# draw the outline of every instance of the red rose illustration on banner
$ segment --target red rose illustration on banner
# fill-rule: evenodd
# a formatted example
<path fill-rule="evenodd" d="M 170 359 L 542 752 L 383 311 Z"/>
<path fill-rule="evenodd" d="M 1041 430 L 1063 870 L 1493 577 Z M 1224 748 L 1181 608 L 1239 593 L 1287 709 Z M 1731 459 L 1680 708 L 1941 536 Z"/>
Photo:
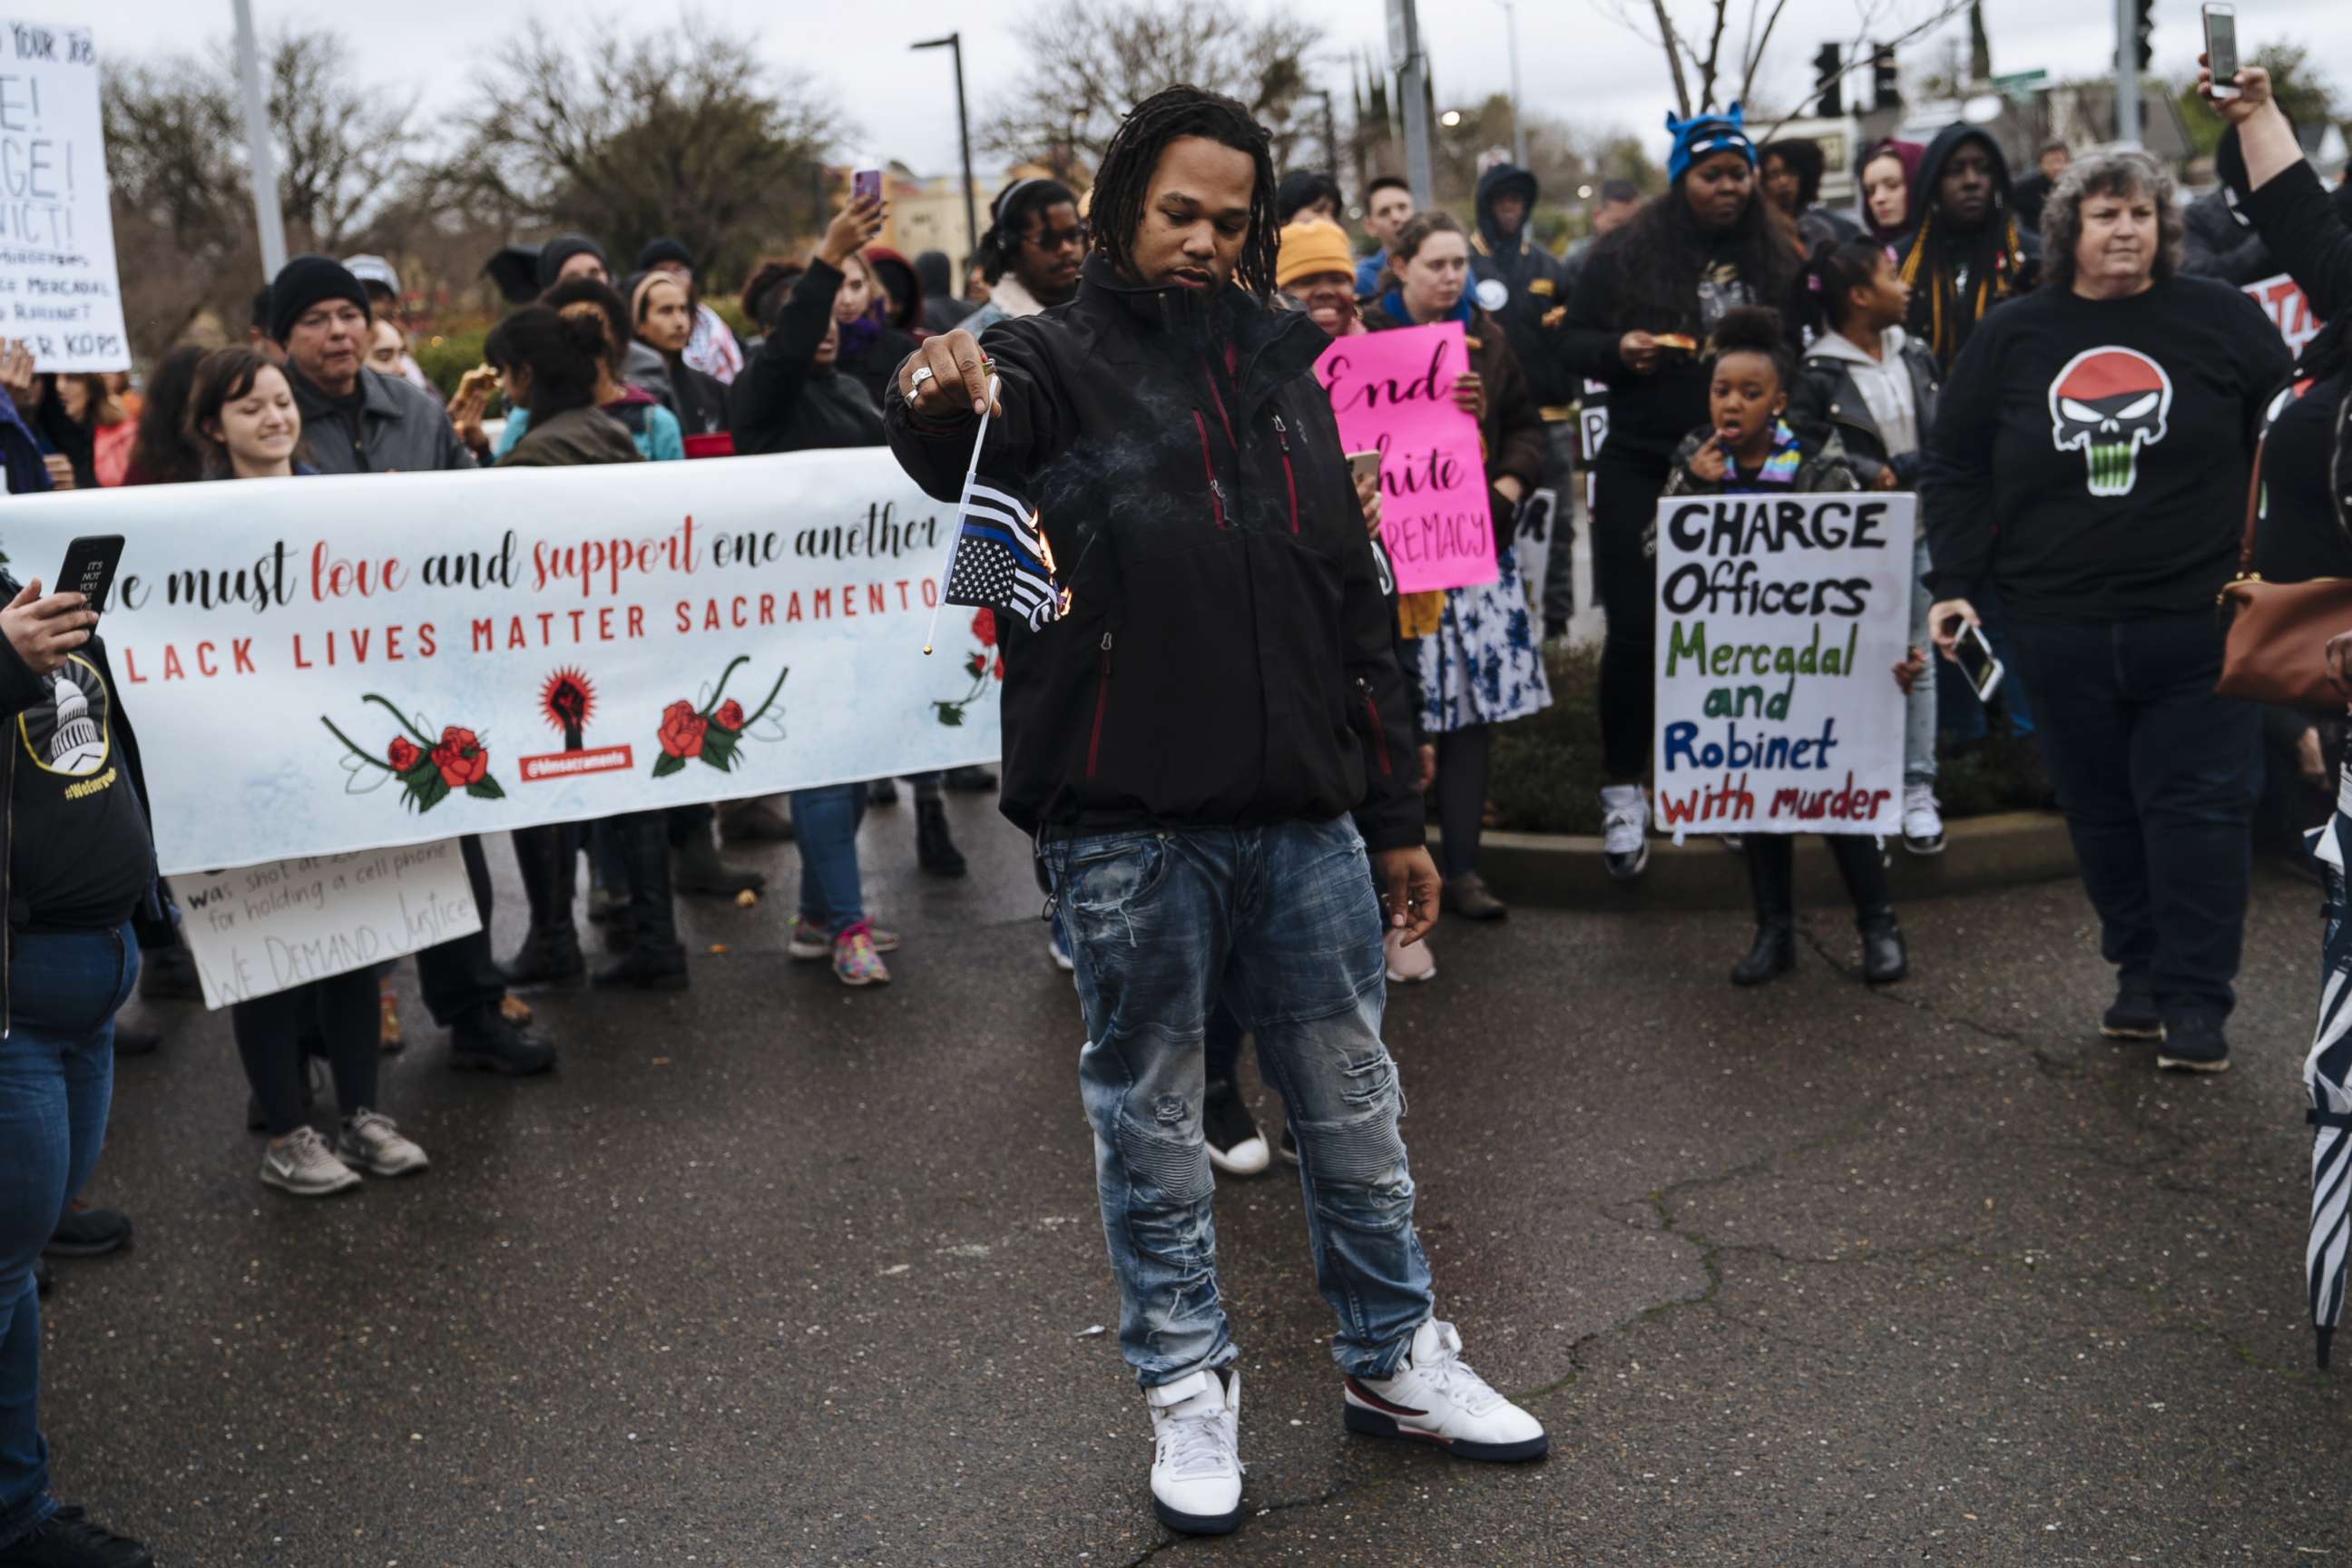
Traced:
<path fill-rule="evenodd" d="M 762 703 L 747 714 L 739 701 L 722 698 L 734 671 L 751 660 L 740 655 L 728 664 L 716 686 L 698 705 L 681 699 L 666 706 L 657 731 L 662 752 L 653 763 L 651 775 L 660 778 L 684 770 L 690 759 L 722 771 L 731 771 L 738 765 L 740 746 L 747 737 L 768 741 L 782 741 L 782 711 L 776 703 L 789 670 L 781 671 Z M 765 729 L 756 727 L 773 715 Z"/>
<path fill-rule="evenodd" d="M 407 733 L 394 736 L 380 756 L 361 747 L 330 719 L 322 715 L 320 721 L 348 751 L 343 765 L 351 777 L 347 791 L 362 794 L 393 779 L 401 783 L 403 804 L 421 813 L 431 810 L 456 791 L 478 799 L 503 799 L 504 790 L 489 772 L 488 751 L 474 729 L 455 725 L 444 727 L 437 742 L 427 733 L 423 721 L 406 713 L 379 694 L 368 693 L 362 699 L 390 712 Z"/>
<path fill-rule="evenodd" d="M 977 611 L 971 628 L 978 646 L 961 665 L 973 685 L 961 698 L 930 702 L 940 724 L 956 727 L 962 726 L 967 710 L 987 693 L 992 680 L 1002 681 L 1004 668 L 1001 652 L 993 652 L 997 647 L 997 629 L 992 610 L 984 607 Z"/>
<path fill-rule="evenodd" d="M 661 748 L 667 759 L 679 760 L 698 756 L 703 749 L 709 721 L 696 711 L 691 703 L 681 700 L 667 705 L 657 732 Z"/>
<path fill-rule="evenodd" d="M 480 781 L 488 772 L 488 757 L 473 731 L 453 726 L 444 729 L 441 743 L 434 748 L 431 758 L 446 784 L 452 789 L 467 788 Z"/>

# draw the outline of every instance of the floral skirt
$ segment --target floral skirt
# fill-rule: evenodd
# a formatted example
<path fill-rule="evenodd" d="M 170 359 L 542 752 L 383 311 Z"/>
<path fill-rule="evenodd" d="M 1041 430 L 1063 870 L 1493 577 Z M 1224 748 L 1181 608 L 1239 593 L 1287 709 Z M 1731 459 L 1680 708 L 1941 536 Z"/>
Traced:
<path fill-rule="evenodd" d="M 1498 578 L 1494 583 L 1447 590 L 1438 631 L 1419 640 L 1419 679 L 1423 730 L 1433 734 L 1527 717 L 1550 705 L 1551 699 L 1524 585 L 1511 549 L 1498 551 Z"/>

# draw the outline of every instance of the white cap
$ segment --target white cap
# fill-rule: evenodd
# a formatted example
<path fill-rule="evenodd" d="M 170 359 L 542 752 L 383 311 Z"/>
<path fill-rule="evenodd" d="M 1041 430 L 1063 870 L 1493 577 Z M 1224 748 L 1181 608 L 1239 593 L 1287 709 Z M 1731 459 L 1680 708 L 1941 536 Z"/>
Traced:
<path fill-rule="evenodd" d="M 389 290 L 396 297 L 402 292 L 396 271 L 384 258 L 371 254 L 361 254 L 345 258 L 342 264 L 362 285 L 377 285 Z"/>

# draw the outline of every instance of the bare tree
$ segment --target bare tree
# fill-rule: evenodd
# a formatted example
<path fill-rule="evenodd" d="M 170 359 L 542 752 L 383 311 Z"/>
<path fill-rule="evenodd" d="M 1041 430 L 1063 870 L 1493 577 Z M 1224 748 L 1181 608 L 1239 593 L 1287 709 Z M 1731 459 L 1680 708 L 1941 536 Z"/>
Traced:
<path fill-rule="evenodd" d="M 1790 0 L 1592 0 L 1601 13 L 1659 47 L 1664 53 L 1680 116 L 1753 99 L 1766 56 Z M 1898 0 L 1854 0 L 1855 27 L 1843 53 L 1849 72 L 1866 64 L 1868 45 L 1892 47 L 1922 36 L 1969 8 L 1970 0 L 1936 0 L 1921 16 L 1921 6 Z M 1817 90 L 1808 94 L 1796 112 L 1809 112 Z"/>
<path fill-rule="evenodd" d="M 822 158 L 842 127 L 838 111 L 808 80 L 770 78 L 749 35 L 728 32 L 690 17 L 685 25 L 633 38 L 604 26 L 575 44 L 576 28 L 553 33 L 534 23 L 506 43 L 478 80 L 486 108 L 471 121 L 465 145 L 439 172 L 436 187 L 446 200 L 588 234 L 627 253 L 656 235 L 681 238 L 705 268 L 740 269 L 769 237 L 810 228 L 823 182 Z"/>
<path fill-rule="evenodd" d="M 984 146 L 999 154 L 1045 163 L 1068 177 L 1082 178 L 1097 165 L 1123 116 L 1141 100 L 1171 84 L 1186 82 L 1236 98 L 1271 132 L 1277 168 L 1309 143 L 1321 155 L 1320 129 L 1309 107 L 1309 60 L 1324 37 L 1320 28 L 1285 14 L 1238 15 L 1212 0 L 1115 0 L 1108 5 L 1063 0 L 1017 24 L 1017 34 L 1029 58 L 1025 86 L 992 105 L 981 136 Z"/>
<path fill-rule="evenodd" d="M 121 255 L 171 258 L 171 265 L 126 269 L 122 284 L 134 349 L 152 355 L 184 333 L 209 310 L 230 328 L 240 328 L 250 291 L 263 280 L 234 65 L 223 45 L 201 58 L 184 56 L 110 68 L 102 82 L 101 111 L 108 153 L 112 214 Z M 270 120 L 283 210 L 293 244 L 340 250 L 360 237 L 406 171 L 415 142 L 410 108 L 355 85 L 343 43 L 329 32 L 287 32 L 267 40 Z"/>

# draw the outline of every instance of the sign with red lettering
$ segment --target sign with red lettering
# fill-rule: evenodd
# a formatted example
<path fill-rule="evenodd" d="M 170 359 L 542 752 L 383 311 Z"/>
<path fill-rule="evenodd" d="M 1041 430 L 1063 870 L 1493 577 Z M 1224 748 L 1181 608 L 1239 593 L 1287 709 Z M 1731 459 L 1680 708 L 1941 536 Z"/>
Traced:
<path fill-rule="evenodd" d="M 2305 295 L 2290 276 L 2282 274 L 2242 287 L 2264 310 L 2279 331 L 2291 353 L 2298 355 L 2324 324 L 2315 314 Z"/>
<path fill-rule="evenodd" d="M 1904 780 L 1905 706 L 1892 670 L 1906 658 L 1912 592 L 1916 496 L 1869 493 L 1696 495 L 1661 499 L 1656 514 L 1657 576 L 1655 784 L 1658 823 L 1675 834 L 1899 833 Z"/>
<path fill-rule="evenodd" d="M 1420 592 L 1495 582 L 1499 575 L 1478 423 L 1454 402 L 1454 384 L 1468 368 L 1465 328 L 1457 321 L 1339 339 L 1318 359 L 1317 374 L 1331 398 L 1344 450 L 1381 453 L 1382 540 L 1402 592 Z"/>
<path fill-rule="evenodd" d="M 1001 750 L 993 620 L 958 611 L 927 658 L 920 634 L 938 598 L 953 520 L 877 448 L 692 463 L 306 478 L 26 496 L 9 502 L 7 549 L 18 574 L 51 579 L 72 537 L 120 532 L 127 542 L 102 631 L 121 702 L 152 761 L 147 780 L 161 867 L 174 875 L 387 847 L 992 761 Z"/>

